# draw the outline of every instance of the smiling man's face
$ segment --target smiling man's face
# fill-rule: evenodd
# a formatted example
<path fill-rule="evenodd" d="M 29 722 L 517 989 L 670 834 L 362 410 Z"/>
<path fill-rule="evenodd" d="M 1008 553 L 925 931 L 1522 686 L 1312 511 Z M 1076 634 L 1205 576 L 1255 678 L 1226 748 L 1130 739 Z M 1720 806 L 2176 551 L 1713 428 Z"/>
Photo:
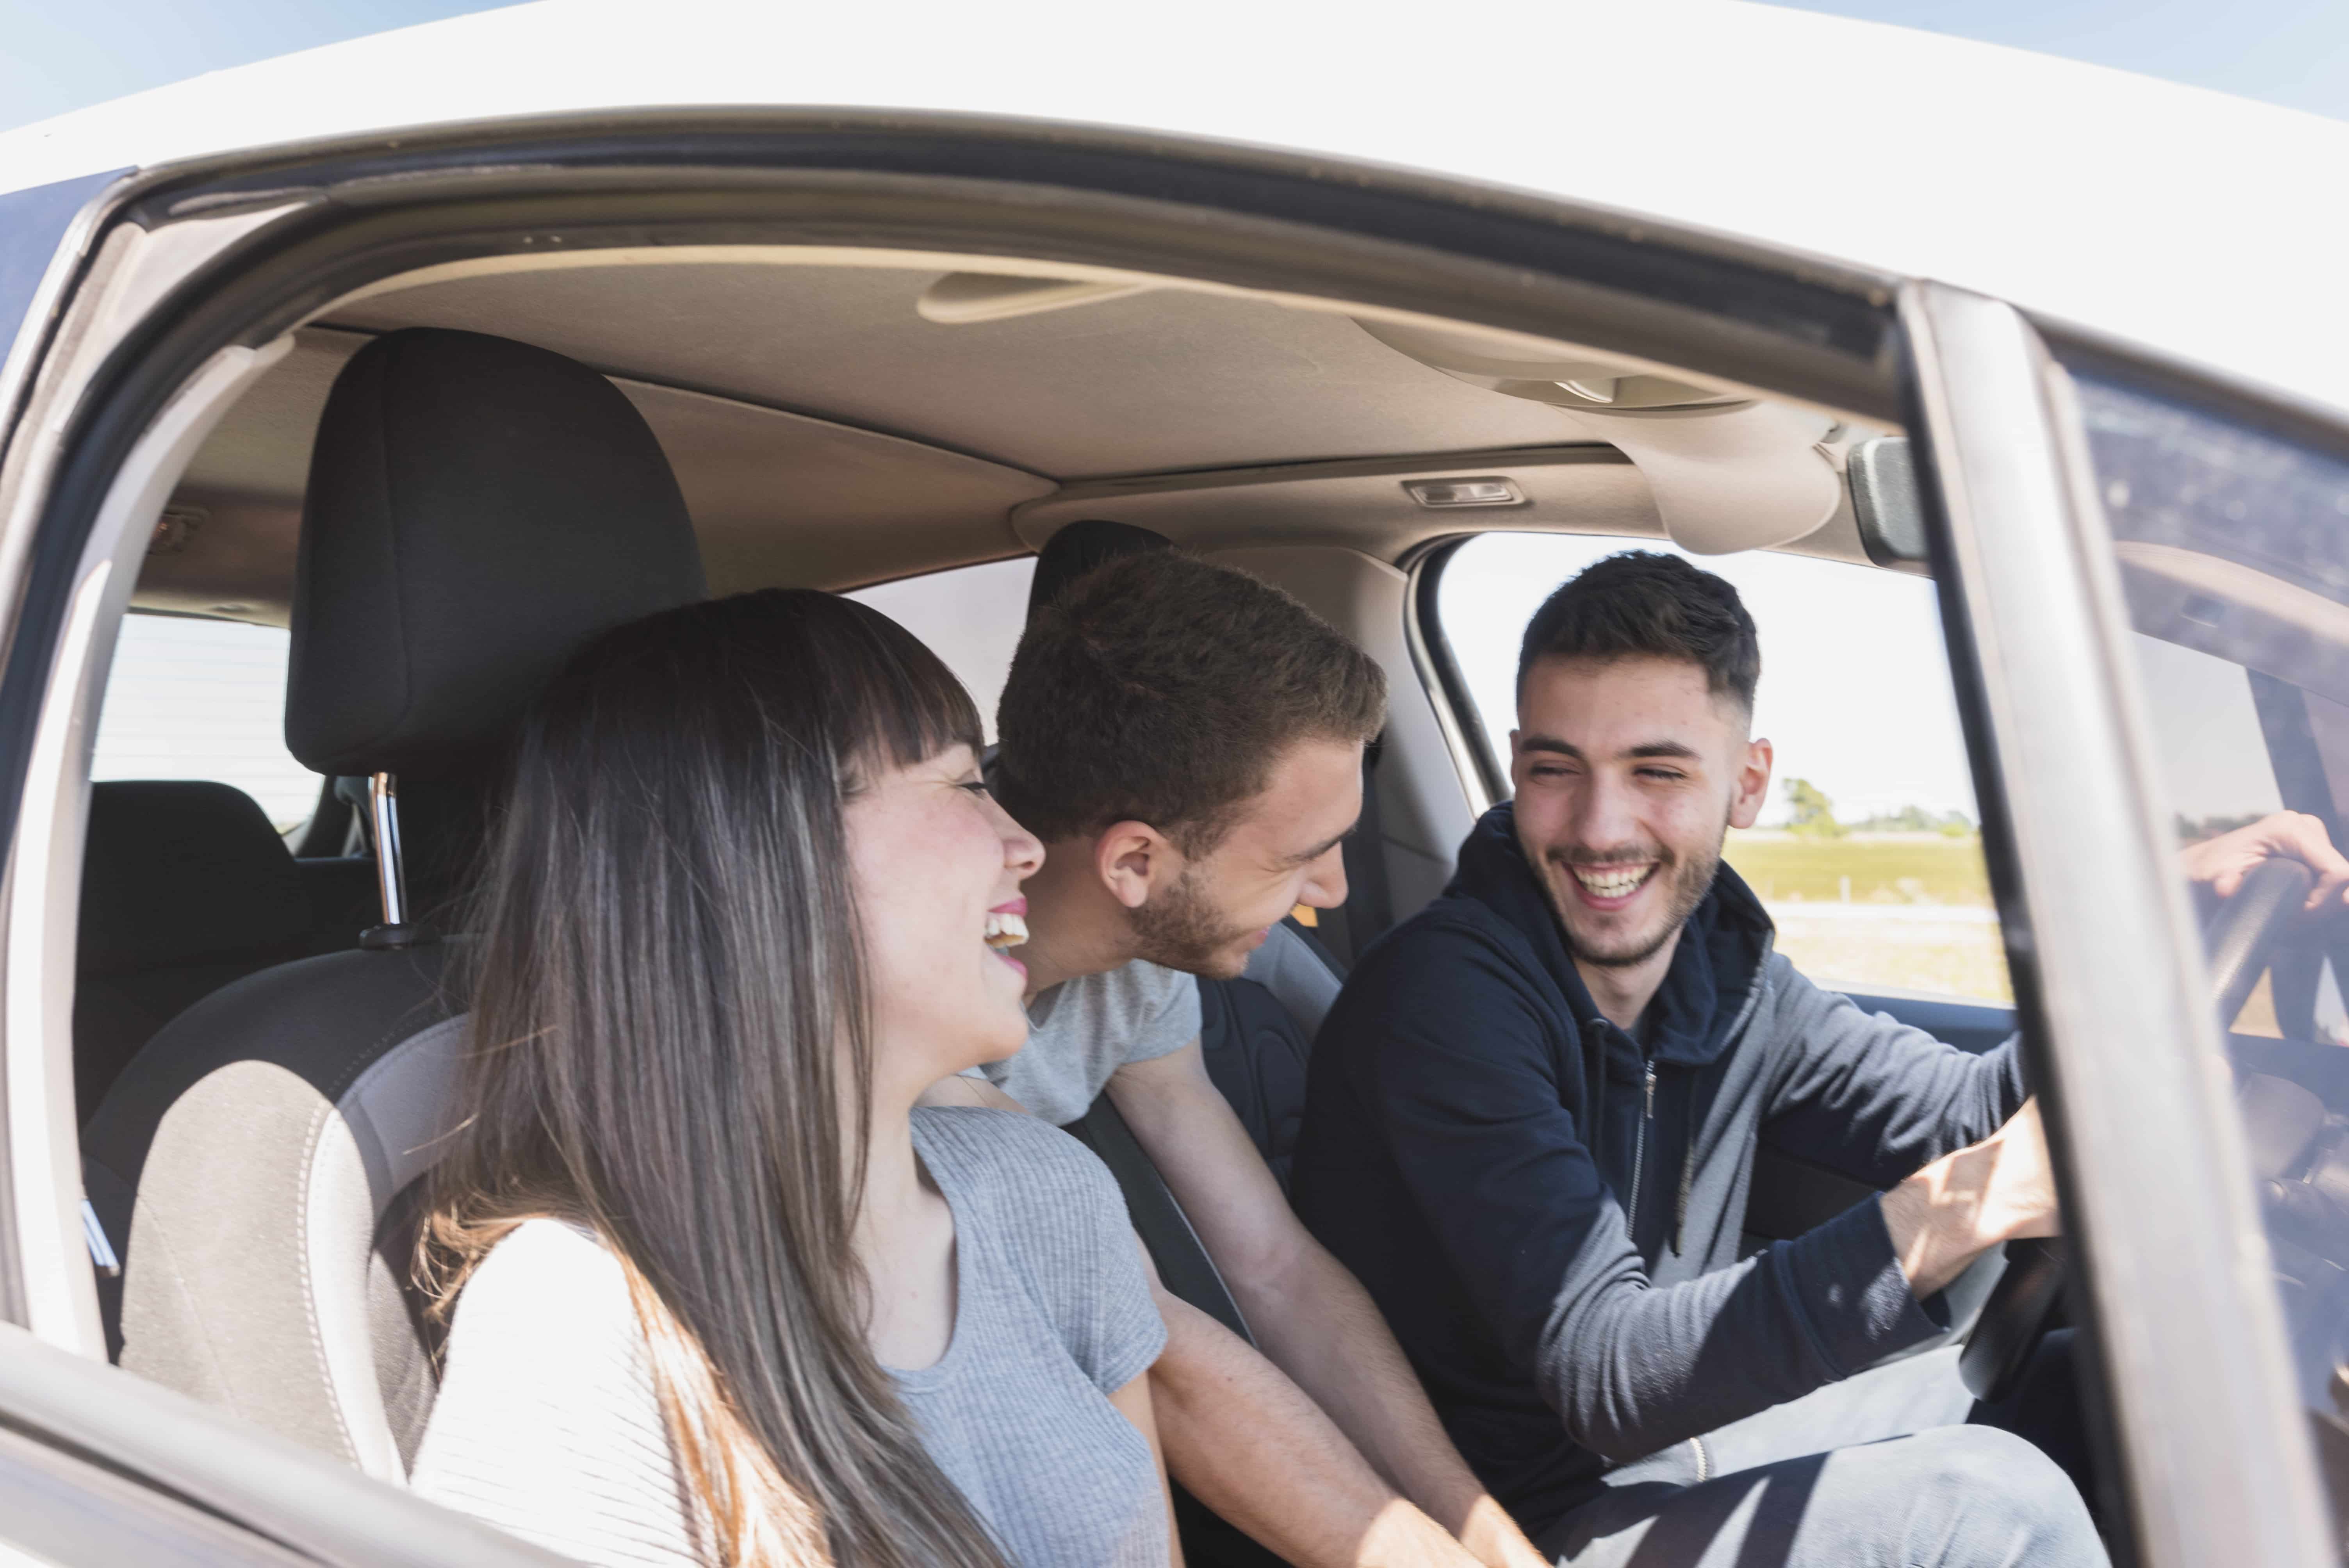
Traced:
<path fill-rule="evenodd" d="M 1511 735 L 1516 830 L 1580 966 L 1629 971 L 1651 964 L 1660 978 L 1680 929 L 1712 884 L 1728 826 L 1752 826 L 1766 796 L 1771 761 L 1769 742 L 1749 738 L 1750 716 L 1735 696 L 1711 693 L 1704 670 L 1692 661 L 1636 655 L 1607 660 L 1543 658 L 1527 669 L 1519 698 L 1519 728 Z"/>

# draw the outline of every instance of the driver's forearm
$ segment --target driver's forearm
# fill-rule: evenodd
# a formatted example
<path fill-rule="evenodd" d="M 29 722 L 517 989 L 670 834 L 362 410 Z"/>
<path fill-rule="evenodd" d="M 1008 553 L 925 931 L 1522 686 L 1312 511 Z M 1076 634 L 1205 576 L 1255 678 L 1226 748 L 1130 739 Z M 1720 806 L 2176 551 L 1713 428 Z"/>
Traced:
<path fill-rule="evenodd" d="M 1297 1568 L 1475 1568 L 1460 1545 L 1380 1478 L 1325 1415 L 1270 1363 L 1212 1318 L 1162 1291 L 1158 1298 L 1170 1332 L 1167 1346 L 1150 1375 L 1152 1404 L 1169 1470 L 1206 1506 Z"/>
<path fill-rule="evenodd" d="M 1286 1269 L 1248 1271 L 1226 1281 L 1262 1350 L 1311 1397 L 1391 1482 L 1444 1528 L 1464 1537 L 1515 1530 L 1453 1445 L 1392 1332 L 1358 1281 L 1325 1250 L 1309 1240 L 1295 1250 Z"/>
<path fill-rule="evenodd" d="M 1880 1201 L 1888 1233 L 1913 1295 L 1920 1302 L 1943 1289 L 1983 1252 L 2018 1233 L 1992 1200 L 1991 1175 L 1997 1155 L 1987 1142 L 1961 1150 L 1933 1161 L 1884 1193 Z"/>

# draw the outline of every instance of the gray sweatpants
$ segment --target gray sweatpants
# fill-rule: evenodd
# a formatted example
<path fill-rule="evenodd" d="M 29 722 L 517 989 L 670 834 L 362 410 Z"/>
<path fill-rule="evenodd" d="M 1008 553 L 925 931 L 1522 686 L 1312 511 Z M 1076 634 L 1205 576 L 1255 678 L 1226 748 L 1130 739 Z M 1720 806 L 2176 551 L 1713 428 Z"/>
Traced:
<path fill-rule="evenodd" d="M 1964 1425 L 1972 1402 L 1957 1377 L 1955 1346 L 1879 1367 L 1609 1472 L 1609 1494 L 1573 1511 L 1546 1532 L 1539 1544 L 1568 1568 L 2100 1568 L 2107 1558 L 2078 1492 L 2062 1470 L 2029 1441 L 1993 1428 Z"/>

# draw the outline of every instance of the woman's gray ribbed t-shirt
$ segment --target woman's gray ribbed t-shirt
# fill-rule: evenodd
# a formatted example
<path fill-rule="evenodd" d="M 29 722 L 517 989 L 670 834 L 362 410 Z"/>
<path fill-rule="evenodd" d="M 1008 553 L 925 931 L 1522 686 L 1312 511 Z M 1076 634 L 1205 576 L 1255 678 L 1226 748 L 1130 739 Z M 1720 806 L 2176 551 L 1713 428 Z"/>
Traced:
<path fill-rule="evenodd" d="M 1148 1368 L 1165 1339 L 1119 1193 L 1099 1161 L 1066 1135 L 1027 1116 L 970 1109 L 925 1109 L 913 1113 L 916 1151 L 953 1210 L 957 1305 L 949 1347 L 931 1367 L 892 1374 L 933 1458 L 988 1524 L 1017 1568 L 1164 1568 L 1170 1559 L 1162 1488 L 1146 1441 L 1105 1398 Z M 413 1469 L 416 1491 L 562 1553 L 610 1568 L 706 1568 L 715 1561 L 667 1439 L 642 1339 L 617 1262 L 586 1233 L 551 1220 L 523 1224 L 482 1262 L 458 1301 L 441 1390 Z"/>

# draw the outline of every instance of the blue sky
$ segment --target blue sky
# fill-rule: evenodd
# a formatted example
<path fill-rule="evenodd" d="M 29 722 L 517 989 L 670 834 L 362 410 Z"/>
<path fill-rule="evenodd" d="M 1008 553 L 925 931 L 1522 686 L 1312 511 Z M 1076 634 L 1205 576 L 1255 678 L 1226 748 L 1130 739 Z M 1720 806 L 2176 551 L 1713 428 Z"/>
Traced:
<path fill-rule="evenodd" d="M 1813 0 L 1801 8 L 1906 26 L 2089 61 L 2349 119 L 2349 0 Z M 477 0 L 0 0 L 0 129 L 200 73 L 388 29 L 492 7 Z"/>

